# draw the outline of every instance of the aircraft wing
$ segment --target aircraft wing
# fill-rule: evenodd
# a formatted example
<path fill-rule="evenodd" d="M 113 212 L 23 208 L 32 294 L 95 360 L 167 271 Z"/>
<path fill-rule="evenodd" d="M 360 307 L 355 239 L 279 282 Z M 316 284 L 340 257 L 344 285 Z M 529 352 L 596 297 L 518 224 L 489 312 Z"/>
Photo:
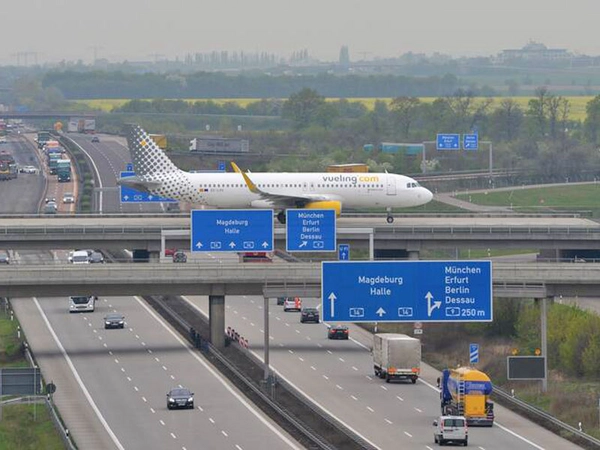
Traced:
<path fill-rule="evenodd" d="M 329 196 L 325 194 L 297 194 L 295 195 L 283 194 L 258 188 L 249 177 L 247 173 L 242 172 L 236 164 L 232 162 L 232 166 L 235 172 L 240 173 L 243 177 L 249 190 L 253 193 L 258 195 L 263 199 L 273 204 L 273 206 L 288 207 L 301 207 L 308 203 L 316 201 L 338 201 L 339 199 L 335 196 Z"/>

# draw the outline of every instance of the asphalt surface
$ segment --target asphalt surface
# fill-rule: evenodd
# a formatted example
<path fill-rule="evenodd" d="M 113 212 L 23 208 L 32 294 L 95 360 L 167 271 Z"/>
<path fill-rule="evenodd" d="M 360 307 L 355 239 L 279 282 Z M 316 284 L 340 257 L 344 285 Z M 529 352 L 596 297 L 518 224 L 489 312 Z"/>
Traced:
<path fill-rule="evenodd" d="M 270 355 L 271 365 L 278 375 L 291 382 L 316 403 L 379 448 L 434 448 L 432 423 L 439 415 L 439 392 L 435 386 L 438 372 L 424 364 L 422 378 L 415 386 L 409 383 L 387 383 L 374 376 L 370 350 L 372 342 L 370 333 L 351 325 L 351 341 L 327 340 L 326 335 L 326 324 L 299 323 L 299 313 L 285 312 L 270 299 Z M 469 445 L 482 450 L 527 449 L 575 449 L 579 447 L 500 406 L 495 404 L 496 424 L 491 428 L 469 427 Z M 226 298 L 226 324 L 249 340 L 250 348 L 260 359 L 263 355 L 264 326 L 263 321 L 263 299 L 259 297 L 231 297 Z M 187 297 L 188 301 L 205 313 L 208 311 L 208 299 L 204 297 Z M 319 306 L 317 299 L 304 299 L 304 306 Z"/>

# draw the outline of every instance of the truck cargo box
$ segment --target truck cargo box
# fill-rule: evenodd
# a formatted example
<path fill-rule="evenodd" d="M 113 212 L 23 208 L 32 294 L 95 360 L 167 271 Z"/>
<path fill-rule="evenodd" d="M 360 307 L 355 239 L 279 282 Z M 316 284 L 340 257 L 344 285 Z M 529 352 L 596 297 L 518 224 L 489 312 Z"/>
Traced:
<path fill-rule="evenodd" d="M 403 334 L 385 333 L 381 333 L 373 335 L 373 359 L 375 375 L 385 379 L 387 383 L 393 380 L 409 380 L 415 384 L 420 374 L 421 350 L 421 344 L 420 340 Z"/>

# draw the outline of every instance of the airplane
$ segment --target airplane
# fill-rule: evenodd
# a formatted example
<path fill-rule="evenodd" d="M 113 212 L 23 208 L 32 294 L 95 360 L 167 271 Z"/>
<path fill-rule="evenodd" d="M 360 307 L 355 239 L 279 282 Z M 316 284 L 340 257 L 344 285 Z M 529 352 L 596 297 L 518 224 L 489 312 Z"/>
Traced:
<path fill-rule="evenodd" d="M 179 169 L 139 125 L 129 125 L 127 139 L 136 176 L 119 179 L 118 184 L 135 189 L 175 200 L 222 208 L 263 208 L 276 210 L 278 222 L 285 223 L 285 212 L 286 208 L 333 209 L 338 217 L 343 209 L 383 207 L 387 210 L 387 223 L 393 223 L 392 208 L 421 206 L 432 200 L 433 194 L 415 180 L 403 175 L 384 173 L 259 173 L 243 172 L 232 162 L 234 172 L 200 173 L 191 173 Z"/>

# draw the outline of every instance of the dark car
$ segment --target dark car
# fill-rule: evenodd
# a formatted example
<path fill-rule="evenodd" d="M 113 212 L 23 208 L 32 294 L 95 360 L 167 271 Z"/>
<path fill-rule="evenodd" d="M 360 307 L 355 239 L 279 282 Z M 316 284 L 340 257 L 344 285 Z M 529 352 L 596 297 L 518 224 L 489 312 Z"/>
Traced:
<path fill-rule="evenodd" d="M 100 141 L 99 137 L 95 136 L 91 139 L 92 144 L 93 143 L 100 143 Z"/>
<path fill-rule="evenodd" d="M 308 307 L 301 309 L 301 315 L 300 322 L 303 323 L 311 321 L 314 322 L 318 323 L 320 322 L 320 318 L 319 311 L 317 308 Z"/>
<path fill-rule="evenodd" d="M 327 334 L 328 334 L 328 339 L 342 339 L 346 340 L 349 339 L 349 330 L 347 326 L 341 325 L 336 325 L 330 327 Z"/>
<path fill-rule="evenodd" d="M 105 329 L 116 328 L 124 328 L 125 323 L 124 321 L 124 317 L 122 314 L 118 313 L 110 313 L 105 316 L 104 321 L 104 327 Z"/>
<path fill-rule="evenodd" d="M 175 388 L 170 390 L 167 394 L 167 409 L 185 408 L 194 409 L 194 394 L 189 389 L 185 388 Z"/>
<path fill-rule="evenodd" d="M 102 253 L 95 251 L 91 253 L 89 257 L 89 262 L 92 263 L 104 263 L 104 257 Z"/>
<path fill-rule="evenodd" d="M 187 261 L 187 256 L 183 250 L 178 250 L 174 252 L 172 257 L 174 263 L 186 263 Z"/>
<path fill-rule="evenodd" d="M 285 301 L 288 298 L 286 297 L 277 297 L 277 305 L 284 305 Z"/>
<path fill-rule="evenodd" d="M 10 264 L 10 259 L 7 253 L 1 252 L 0 253 L 0 264 Z"/>

